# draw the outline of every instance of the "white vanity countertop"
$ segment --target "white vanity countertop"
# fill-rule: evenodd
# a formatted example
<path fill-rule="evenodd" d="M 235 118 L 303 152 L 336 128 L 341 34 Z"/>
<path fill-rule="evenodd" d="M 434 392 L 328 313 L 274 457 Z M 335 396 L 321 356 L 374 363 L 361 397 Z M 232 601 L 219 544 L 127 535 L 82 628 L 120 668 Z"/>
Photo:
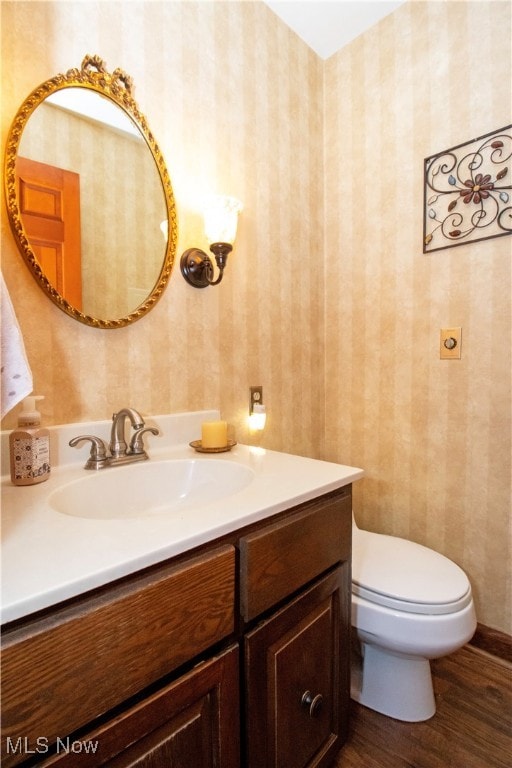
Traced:
<path fill-rule="evenodd" d="M 47 500 L 51 492 L 63 485 L 89 474 L 83 467 L 88 454 L 88 443 L 80 450 L 67 448 L 69 439 L 80 434 L 95 434 L 108 440 L 110 423 L 78 424 L 50 428 L 52 464 L 58 455 L 60 467 L 53 467 L 48 481 L 32 486 L 14 487 L 6 474 L 2 478 L 1 538 L 2 542 L 1 623 L 7 623 L 177 555 L 247 525 L 360 479 L 364 472 L 357 468 L 295 456 L 244 445 L 237 445 L 230 452 L 209 455 L 196 453 L 187 443 L 200 437 L 200 425 L 204 421 L 218 418 L 218 411 L 147 418 L 146 424 L 160 427 L 161 437 L 148 436 L 147 445 L 150 460 L 175 459 L 219 460 L 239 463 L 251 468 L 256 476 L 248 486 L 225 498 L 171 513 L 125 519 L 87 519 L 60 513 L 50 507 Z M 2 453 L 5 459 L 7 433 L 2 433 Z M 122 469 L 113 467 L 101 471 L 114 473 Z"/>

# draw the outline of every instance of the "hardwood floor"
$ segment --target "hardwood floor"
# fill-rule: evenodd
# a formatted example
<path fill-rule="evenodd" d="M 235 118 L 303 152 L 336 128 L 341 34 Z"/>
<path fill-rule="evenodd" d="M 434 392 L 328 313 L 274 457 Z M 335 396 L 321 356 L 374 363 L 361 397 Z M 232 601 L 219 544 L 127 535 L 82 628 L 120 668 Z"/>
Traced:
<path fill-rule="evenodd" d="M 433 718 L 423 723 L 406 723 L 387 718 L 352 701 L 350 735 L 332 768 L 510 768 L 512 764 L 512 666 L 469 645 L 451 656 L 431 662 L 437 710 Z"/>

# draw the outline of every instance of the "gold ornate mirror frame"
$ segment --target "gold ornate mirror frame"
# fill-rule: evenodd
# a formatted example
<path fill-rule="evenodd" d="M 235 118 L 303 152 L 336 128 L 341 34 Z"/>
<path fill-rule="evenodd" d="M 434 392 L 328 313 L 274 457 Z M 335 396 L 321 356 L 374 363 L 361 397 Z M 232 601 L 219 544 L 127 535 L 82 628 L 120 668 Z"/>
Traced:
<path fill-rule="evenodd" d="M 140 319 L 152 309 L 161 296 L 171 275 L 177 246 L 177 221 L 174 197 L 168 172 L 164 160 L 144 117 L 140 112 L 132 94 L 133 84 L 131 78 L 119 68 L 109 75 L 103 60 L 98 56 L 86 55 L 80 69 L 71 69 L 65 74 L 59 74 L 43 83 L 32 92 L 23 103 L 15 116 L 8 135 L 5 158 L 4 175 L 7 210 L 11 228 L 19 249 L 35 280 L 47 296 L 64 312 L 80 322 L 97 328 L 112 329 L 128 325 Z M 69 87 L 90 89 L 108 98 L 123 110 L 136 125 L 152 154 L 162 185 L 167 213 L 168 232 L 164 258 L 160 273 L 153 288 L 145 300 L 126 316 L 113 320 L 93 317 L 72 306 L 53 286 L 42 270 L 25 231 L 21 217 L 16 182 L 16 161 L 22 134 L 31 115 L 46 98 L 55 92 Z"/>

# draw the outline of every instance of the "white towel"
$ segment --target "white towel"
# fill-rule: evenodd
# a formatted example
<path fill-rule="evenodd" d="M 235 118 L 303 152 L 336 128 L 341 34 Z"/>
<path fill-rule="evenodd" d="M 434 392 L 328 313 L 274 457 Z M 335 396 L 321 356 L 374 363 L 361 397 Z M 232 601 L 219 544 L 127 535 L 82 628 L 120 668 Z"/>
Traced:
<path fill-rule="evenodd" d="M 0 298 L 1 334 L 1 418 L 24 398 L 32 392 L 33 386 L 32 374 L 28 362 L 21 332 L 8 291 L 1 273 L 0 274 Z"/>

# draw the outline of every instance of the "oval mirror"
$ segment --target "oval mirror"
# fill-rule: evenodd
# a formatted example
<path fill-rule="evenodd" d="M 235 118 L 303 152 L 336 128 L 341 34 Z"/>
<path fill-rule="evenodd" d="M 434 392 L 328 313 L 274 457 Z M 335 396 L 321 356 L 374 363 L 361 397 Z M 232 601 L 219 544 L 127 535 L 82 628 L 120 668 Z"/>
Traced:
<path fill-rule="evenodd" d="M 80 70 L 72 69 L 45 82 L 32 92 L 18 110 L 8 135 L 4 173 L 8 216 L 13 234 L 24 259 L 40 287 L 59 308 L 82 323 L 99 328 L 119 328 L 142 318 L 158 301 L 170 277 L 176 252 L 177 230 L 175 203 L 169 176 L 162 155 L 132 95 L 132 79 L 118 68 L 110 75 L 99 56 L 86 56 Z"/>

